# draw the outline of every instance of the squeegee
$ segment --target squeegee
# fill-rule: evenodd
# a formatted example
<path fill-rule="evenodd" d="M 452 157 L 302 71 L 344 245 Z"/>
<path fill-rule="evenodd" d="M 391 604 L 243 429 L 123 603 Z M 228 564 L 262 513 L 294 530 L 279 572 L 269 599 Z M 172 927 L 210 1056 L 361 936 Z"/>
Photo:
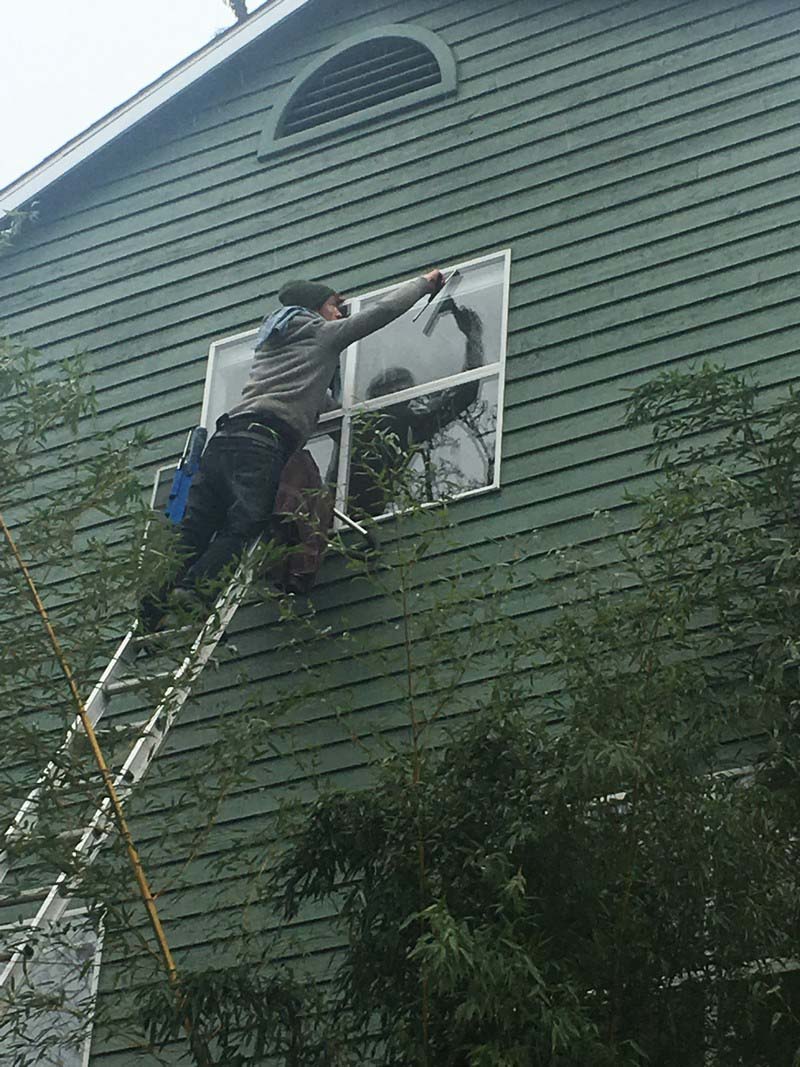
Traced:
<path fill-rule="evenodd" d="M 416 322 L 426 310 L 432 309 L 430 317 L 423 328 L 423 335 L 430 336 L 439 314 L 439 309 L 444 298 L 451 297 L 462 280 L 463 276 L 459 270 L 454 270 L 452 274 L 447 278 L 442 287 L 436 294 L 432 294 L 428 301 L 416 314 L 411 321 Z"/>

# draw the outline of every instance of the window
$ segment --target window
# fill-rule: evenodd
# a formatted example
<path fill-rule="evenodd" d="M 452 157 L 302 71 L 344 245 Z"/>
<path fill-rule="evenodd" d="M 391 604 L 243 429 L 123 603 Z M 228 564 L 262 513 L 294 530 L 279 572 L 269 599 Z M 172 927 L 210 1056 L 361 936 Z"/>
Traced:
<path fill-rule="evenodd" d="M 36 951 L 14 993 L 14 1006 L 0 1025 L 0 1067 L 31 1063 L 41 1067 L 85 1067 L 89 1062 L 92 1025 L 99 975 L 102 935 L 83 908 L 66 912 L 52 929 L 40 931 L 36 939 Z"/>
<path fill-rule="evenodd" d="M 350 39 L 304 69 L 274 106 L 259 143 L 258 157 L 263 158 L 278 150 L 337 132 L 350 126 L 452 93 L 456 87 L 456 65 L 451 51 L 437 35 L 428 30 L 401 25 L 389 25 L 377 28 Z"/>
<path fill-rule="evenodd" d="M 447 276 L 454 275 L 447 291 L 427 310 L 423 302 L 386 327 L 347 349 L 343 360 L 340 410 L 323 416 L 319 426 L 328 430 L 326 437 L 313 439 L 309 446 L 322 471 L 337 488 L 337 506 L 348 513 L 378 517 L 396 512 L 408 490 L 423 503 L 461 496 L 499 486 L 500 424 L 504 367 L 506 303 L 509 256 L 505 252 L 444 270 Z M 381 290 L 351 300 L 351 314 L 381 298 L 389 290 Z"/>
<path fill-rule="evenodd" d="M 403 506 L 409 482 L 423 504 L 482 492 L 499 486 L 499 473 L 510 252 L 504 251 L 445 268 L 449 288 L 427 308 L 427 297 L 399 319 L 345 350 L 333 389 L 336 408 L 321 417 L 317 433 L 307 445 L 328 483 L 335 488 L 338 508 L 354 516 L 387 517 Z M 217 418 L 239 400 L 253 356 L 254 330 L 212 344 L 201 421 L 212 433 Z M 391 287 L 356 296 L 348 302 L 351 314 L 381 298 Z"/>

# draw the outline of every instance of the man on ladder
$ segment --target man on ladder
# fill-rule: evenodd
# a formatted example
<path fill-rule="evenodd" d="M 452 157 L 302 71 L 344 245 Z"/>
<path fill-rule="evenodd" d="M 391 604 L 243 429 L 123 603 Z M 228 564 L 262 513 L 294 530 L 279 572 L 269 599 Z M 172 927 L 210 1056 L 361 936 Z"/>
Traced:
<path fill-rule="evenodd" d="M 180 536 L 186 554 L 176 591 L 191 596 L 199 585 L 216 577 L 271 521 L 277 487 L 285 461 L 312 433 L 343 349 L 402 315 L 426 294 L 435 295 L 443 286 L 442 274 L 437 269 L 398 288 L 379 303 L 347 319 L 342 314 L 341 297 L 327 286 L 306 282 L 288 283 L 278 296 L 284 306 L 265 320 L 258 335 L 254 364 L 240 403 L 221 417 L 191 484 Z M 128 673 L 149 636 L 128 631 L 84 703 L 29 574 L 0 516 L 0 523 L 19 562 L 70 685 L 77 713 L 57 754 L 44 768 L 0 841 L 0 884 L 12 873 L 14 846 L 31 835 L 39 823 L 41 798 L 50 795 L 71 803 L 68 754 L 77 736 L 88 736 L 106 793 L 99 805 L 92 796 L 85 807 L 74 806 L 76 842 L 71 863 L 60 868 L 51 883 L 8 892 L 4 904 L 17 910 L 18 931 L 5 947 L 0 943 L 0 1017 L 3 1009 L 3 993 L 22 981 L 37 951 L 37 940 L 62 919 L 73 893 L 71 870 L 92 862 L 115 827 L 124 838 L 173 983 L 178 977 L 154 904 L 123 815 L 122 804 L 153 762 L 201 672 L 210 660 L 246 590 L 246 579 L 234 578 L 179 665 L 151 676 Z M 105 761 L 95 730 L 116 696 L 163 681 L 158 701 L 144 722 L 136 724 L 136 734 L 120 768 L 114 772 Z M 166 591 L 141 606 L 143 629 L 158 631 L 166 607 Z M 202 443 L 202 433 L 185 458 L 186 473 L 194 471 Z M 171 501 L 175 517 L 184 506 L 185 482 Z"/>
<path fill-rule="evenodd" d="M 290 455 L 303 445 L 314 430 L 342 351 L 407 312 L 422 296 L 437 294 L 444 282 L 441 272 L 437 268 L 395 289 L 381 301 L 346 319 L 341 295 L 324 283 L 291 280 L 278 293 L 282 307 L 264 319 L 256 339 L 254 361 L 240 402 L 219 418 L 191 486 L 180 532 L 183 561 L 172 597 L 180 603 L 192 602 L 198 591 L 212 582 L 270 523 L 281 472 Z M 162 625 L 168 590 L 146 599 L 141 608 L 142 628 L 153 632 Z"/>

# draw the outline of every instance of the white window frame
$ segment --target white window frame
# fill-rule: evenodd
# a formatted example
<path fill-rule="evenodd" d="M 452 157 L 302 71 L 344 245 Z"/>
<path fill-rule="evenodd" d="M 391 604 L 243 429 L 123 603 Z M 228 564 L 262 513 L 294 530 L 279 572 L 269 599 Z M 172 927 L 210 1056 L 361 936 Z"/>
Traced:
<path fill-rule="evenodd" d="M 150 507 L 154 512 L 157 508 L 159 491 L 166 477 L 170 479 L 170 483 L 177 469 L 177 463 L 172 463 L 159 466 L 156 470 L 150 498 Z M 159 513 L 165 510 L 162 508 L 158 508 Z"/>
<path fill-rule="evenodd" d="M 342 407 L 320 415 L 317 428 L 309 441 L 327 435 L 326 428 L 336 424 L 341 427 L 336 493 L 336 506 L 341 512 L 346 510 L 347 472 L 350 460 L 351 429 L 354 416 L 434 393 L 473 381 L 497 380 L 497 407 L 495 433 L 495 452 L 491 482 L 483 486 L 455 493 L 447 500 L 459 500 L 499 490 L 503 426 L 511 263 L 511 251 L 507 248 L 444 266 L 442 270 L 446 276 L 456 269 L 467 271 L 498 260 L 502 263 L 502 302 L 501 307 L 499 349 L 493 362 L 483 366 L 438 378 L 392 394 L 363 401 L 353 401 L 357 360 L 353 352 L 358 342 L 343 352 Z M 258 328 L 215 340 L 210 346 L 200 419 L 200 423 L 211 435 L 214 431 L 220 407 L 214 400 L 212 389 L 218 366 L 227 348 L 245 346 L 257 336 Z M 396 289 L 402 281 L 356 294 L 348 300 L 350 311 L 357 311 L 363 301 L 379 297 Z M 384 521 L 394 516 L 393 511 L 375 517 L 374 521 Z M 422 506 L 434 507 L 441 501 L 431 501 Z"/>
<path fill-rule="evenodd" d="M 87 998 L 86 1003 L 90 1004 L 88 1021 L 85 1032 L 82 1037 L 82 1049 L 80 1053 L 80 1067 L 89 1067 L 96 1011 L 96 1006 L 105 930 L 103 922 L 99 921 L 96 928 L 96 938 L 93 956 L 89 966 Z M 66 911 L 58 921 L 58 925 L 84 917 L 89 917 L 88 909 L 84 907 L 73 907 Z M 4 930 L 23 930 L 27 924 L 23 923 L 21 925 L 13 924 L 3 927 Z M 3 1063 L 3 1051 L 0 1049 L 0 1064 Z"/>

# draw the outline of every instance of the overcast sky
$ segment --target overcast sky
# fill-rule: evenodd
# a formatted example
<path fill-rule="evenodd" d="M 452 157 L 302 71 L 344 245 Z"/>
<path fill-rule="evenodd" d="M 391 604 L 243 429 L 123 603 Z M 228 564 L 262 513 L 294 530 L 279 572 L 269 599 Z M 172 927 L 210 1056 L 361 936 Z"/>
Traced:
<path fill-rule="evenodd" d="M 2 0 L 0 19 L 0 190 L 210 39 L 216 32 L 234 24 L 234 16 L 223 0 Z M 254 0 L 248 6 L 252 13 L 264 0 Z"/>

